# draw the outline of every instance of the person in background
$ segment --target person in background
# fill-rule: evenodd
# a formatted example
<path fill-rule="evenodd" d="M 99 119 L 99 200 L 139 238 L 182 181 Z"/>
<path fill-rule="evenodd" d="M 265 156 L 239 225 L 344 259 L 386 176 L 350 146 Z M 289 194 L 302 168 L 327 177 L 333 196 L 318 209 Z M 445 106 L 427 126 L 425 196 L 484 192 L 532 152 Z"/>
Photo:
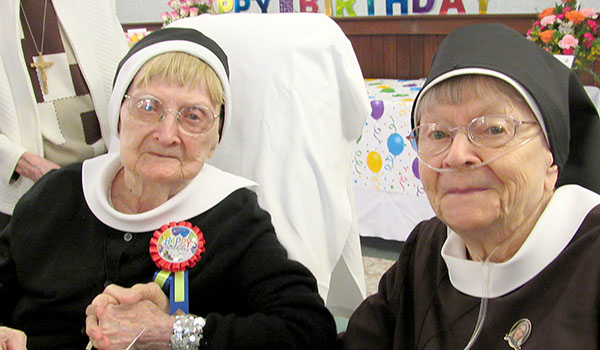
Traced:
<path fill-rule="evenodd" d="M 380 280 L 378 292 L 365 300 L 354 313 L 342 338 L 343 349 L 544 349 L 599 349 L 599 345 L 600 247 L 600 159 L 597 155 L 600 145 L 600 123 L 598 114 L 576 75 L 551 55 L 518 33 L 501 24 L 478 24 L 457 29 L 446 38 L 437 51 L 428 77 L 412 108 L 413 131 L 408 137 L 418 155 L 421 180 L 436 217 L 418 224 L 405 243 L 396 262 Z"/>
<path fill-rule="evenodd" d="M 0 125 L 0 230 L 4 227 L 10 219 L 16 202 L 38 179 L 48 171 L 70 163 L 80 161 L 106 152 L 107 106 L 115 70 L 119 61 L 127 51 L 127 42 L 115 12 L 115 0 L 83 1 L 57 0 L 6 0 L 0 2 L 0 12 L 4 14 L 0 31 L 0 117 L 2 121 Z"/>
<path fill-rule="evenodd" d="M 215 42 L 195 29 L 167 28 L 149 34 L 132 48 L 119 64 L 109 105 L 110 153 L 50 172 L 36 183 L 18 202 L 11 221 L 0 236 L 0 321 L 11 328 L 0 328 L 0 337 L 21 341 L 26 334 L 28 349 L 83 349 L 89 341 L 98 349 L 124 349 L 134 342 L 136 348 L 169 349 L 329 349 L 337 343 L 335 322 L 318 293 L 316 280 L 306 267 L 288 258 L 287 252 L 278 240 L 269 214 L 259 207 L 256 194 L 246 187 L 255 186 L 253 182 L 222 171 L 205 163 L 213 154 L 221 138 L 226 137 L 231 115 L 231 94 L 227 56 Z M 170 298 L 161 290 L 160 285 L 173 287 Z"/>

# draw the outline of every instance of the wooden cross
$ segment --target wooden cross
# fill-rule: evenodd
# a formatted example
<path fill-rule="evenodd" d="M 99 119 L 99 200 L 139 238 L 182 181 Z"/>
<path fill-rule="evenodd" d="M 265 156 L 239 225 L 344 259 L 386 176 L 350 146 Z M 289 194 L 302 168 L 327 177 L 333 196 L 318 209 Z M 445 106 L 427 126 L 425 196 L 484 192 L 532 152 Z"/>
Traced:
<path fill-rule="evenodd" d="M 39 52 L 39 60 L 40 61 L 31 63 L 30 66 L 34 68 L 39 71 L 41 75 L 42 85 L 43 90 L 44 94 L 48 94 L 47 78 L 46 69 L 52 66 L 54 62 L 48 61 L 44 61 L 43 58 L 42 52 Z"/>

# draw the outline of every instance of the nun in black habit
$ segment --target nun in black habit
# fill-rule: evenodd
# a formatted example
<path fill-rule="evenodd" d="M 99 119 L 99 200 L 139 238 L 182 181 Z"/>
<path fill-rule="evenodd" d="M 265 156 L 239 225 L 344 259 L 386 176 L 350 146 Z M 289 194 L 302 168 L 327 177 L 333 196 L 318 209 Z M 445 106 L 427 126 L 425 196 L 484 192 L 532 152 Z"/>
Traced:
<path fill-rule="evenodd" d="M 50 172 L 36 183 L 17 205 L 10 223 L 0 235 L 0 327 L 0 348 L 8 350 L 35 349 L 80 349 L 95 347 L 99 349 L 329 349 L 337 342 L 335 322 L 318 293 L 316 280 L 306 267 L 288 258 L 287 252 L 277 239 L 269 214 L 259 207 L 256 194 L 249 189 L 255 183 L 204 163 L 213 154 L 221 137 L 227 137 L 232 106 L 227 55 L 218 44 L 195 29 L 167 28 L 150 34 L 136 44 L 123 59 L 118 68 L 109 105 L 109 120 L 113 140 L 108 154 Z"/>
<path fill-rule="evenodd" d="M 421 179 L 436 217 L 418 224 L 405 243 L 397 261 L 381 278 L 378 292 L 365 300 L 352 315 L 342 340 L 344 349 L 599 349 L 600 279 L 600 176 L 600 162 L 596 153 L 600 148 L 600 124 L 598 114 L 576 75 L 551 55 L 518 33 L 500 24 L 479 24 L 461 28 L 450 34 L 437 51 L 430 74 L 415 101 L 412 112 L 413 132 L 407 137 L 418 155 Z"/>

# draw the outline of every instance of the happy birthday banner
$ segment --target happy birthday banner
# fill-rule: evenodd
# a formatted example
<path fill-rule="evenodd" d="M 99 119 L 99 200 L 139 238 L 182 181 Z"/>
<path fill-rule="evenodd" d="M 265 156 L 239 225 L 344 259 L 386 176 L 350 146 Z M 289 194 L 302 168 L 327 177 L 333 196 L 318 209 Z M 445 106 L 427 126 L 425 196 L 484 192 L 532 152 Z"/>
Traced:
<path fill-rule="evenodd" d="M 213 5 L 218 13 L 245 12 L 279 13 L 296 12 L 304 12 L 323 13 L 333 17 L 374 16 L 385 16 L 417 14 L 421 15 L 430 14 L 476 14 L 499 13 L 535 13 L 541 8 L 552 6 L 552 2 L 544 1 L 500 0 L 213 0 Z"/>

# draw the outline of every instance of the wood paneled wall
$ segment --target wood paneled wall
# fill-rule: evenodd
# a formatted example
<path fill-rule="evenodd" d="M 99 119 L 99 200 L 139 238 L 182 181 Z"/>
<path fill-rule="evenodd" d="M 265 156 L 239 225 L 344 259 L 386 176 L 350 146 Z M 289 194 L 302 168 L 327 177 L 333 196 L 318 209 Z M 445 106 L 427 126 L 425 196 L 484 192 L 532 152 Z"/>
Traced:
<path fill-rule="evenodd" d="M 525 34 L 537 16 L 533 14 L 508 15 L 425 15 L 357 17 L 346 17 L 334 18 L 352 43 L 365 78 L 413 79 L 427 77 L 430 65 L 437 48 L 447 34 L 462 26 L 478 23 L 503 23 L 519 32 Z M 582 81 L 585 85 L 597 85 L 589 74 L 580 74 Z M 596 61 L 593 69 L 600 74 L 600 61 Z"/>
<path fill-rule="evenodd" d="M 478 23 L 503 23 L 519 32 L 525 34 L 535 19 L 535 14 L 512 14 L 508 15 L 414 15 L 392 16 L 352 17 L 333 18 L 338 24 L 352 43 L 365 78 L 413 79 L 426 77 L 434 55 L 441 41 L 452 31 L 462 26 Z M 124 24 L 125 29 L 145 27 L 149 30 L 155 30 L 160 28 L 162 23 Z M 584 73 L 580 75 L 582 82 L 586 85 L 597 85 L 589 74 Z M 595 62 L 593 69 L 600 75 L 600 60 Z"/>

